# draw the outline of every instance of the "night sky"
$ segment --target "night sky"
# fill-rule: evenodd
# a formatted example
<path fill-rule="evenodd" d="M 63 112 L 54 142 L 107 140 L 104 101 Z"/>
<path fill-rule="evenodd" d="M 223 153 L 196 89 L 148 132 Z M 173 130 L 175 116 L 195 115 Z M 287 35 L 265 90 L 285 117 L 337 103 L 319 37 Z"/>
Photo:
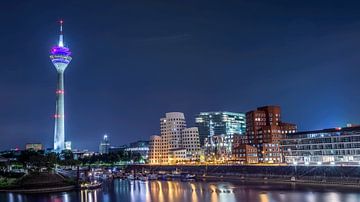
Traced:
<path fill-rule="evenodd" d="M 303 130 L 342 126 L 348 123 L 360 123 L 360 5 L 359 1 L 306 1 L 273 1 L 269 0 L 255 1 L 228 0 L 224 1 L 152 0 L 106 1 L 12 1 L 1 2 L 0 7 L 0 91 L 0 149 L 21 148 L 28 142 L 40 142 L 52 148 L 55 105 L 56 71 L 49 58 L 49 50 L 58 40 L 58 19 L 64 19 L 65 44 L 73 51 L 73 59 L 65 74 L 66 139 L 71 140 L 75 148 L 96 150 L 103 133 L 109 133 L 112 145 L 120 145 L 141 139 L 148 140 L 150 135 L 159 133 L 159 119 L 168 111 L 184 111 L 189 126 L 193 125 L 195 115 L 202 111 L 225 111 L 245 112 L 263 105 L 281 105 L 283 121 L 296 123 Z"/>

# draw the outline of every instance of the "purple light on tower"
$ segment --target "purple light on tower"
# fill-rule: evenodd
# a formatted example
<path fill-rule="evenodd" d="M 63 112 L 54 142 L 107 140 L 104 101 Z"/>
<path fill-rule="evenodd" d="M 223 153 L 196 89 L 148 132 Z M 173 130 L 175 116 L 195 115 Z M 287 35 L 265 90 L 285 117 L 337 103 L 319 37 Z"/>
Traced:
<path fill-rule="evenodd" d="M 63 36 L 63 32 L 62 25 L 63 27 L 63 22 L 61 19 L 60 24 L 60 32 L 58 45 L 53 47 L 50 52 L 50 58 L 57 71 L 58 75 L 56 94 L 56 111 L 54 116 L 55 120 L 54 137 L 54 152 L 61 152 L 65 147 L 65 124 L 64 117 L 65 119 L 64 106 L 64 72 L 71 60 L 72 59 L 70 49 L 64 46 Z"/>

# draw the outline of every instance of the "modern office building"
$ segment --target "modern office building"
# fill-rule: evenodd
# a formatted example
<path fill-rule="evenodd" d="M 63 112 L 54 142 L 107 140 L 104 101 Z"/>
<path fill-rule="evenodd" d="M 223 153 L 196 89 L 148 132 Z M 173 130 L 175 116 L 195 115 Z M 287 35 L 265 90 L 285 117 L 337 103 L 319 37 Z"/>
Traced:
<path fill-rule="evenodd" d="M 285 139 L 281 141 L 281 144 L 284 155 L 285 162 L 289 164 L 301 164 L 310 165 L 308 164 L 321 165 L 325 164 L 332 165 L 336 164 L 343 165 L 351 164 L 360 165 L 360 126 L 353 126 L 355 127 L 334 128 L 319 130 L 298 132 L 286 135 Z"/>
<path fill-rule="evenodd" d="M 27 150 L 31 150 L 36 151 L 44 150 L 44 148 L 42 144 L 40 143 L 28 143 L 25 145 L 25 149 Z"/>
<path fill-rule="evenodd" d="M 241 113 L 227 112 L 202 112 L 196 116 L 195 121 L 196 127 L 198 127 L 199 131 L 200 142 L 201 146 L 205 146 L 205 139 L 215 135 L 225 135 L 225 136 L 230 146 L 233 133 L 234 134 L 245 134 L 246 125 L 245 114 Z"/>
<path fill-rule="evenodd" d="M 160 135 L 154 135 L 150 137 L 149 146 L 149 163 L 152 164 L 161 164 L 162 162 L 162 139 Z"/>
<path fill-rule="evenodd" d="M 126 145 L 123 145 L 119 146 L 110 146 L 109 149 L 109 153 L 114 153 L 114 154 L 118 153 L 122 153 L 126 151 L 125 150 L 129 147 Z"/>
<path fill-rule="evenodd" d="M 99 148 L 99 153 L 102 154 L 107 154 L 109 153 L 110 145 L 110 141 L 108 135 L 105 134 L 103 137 L 103 138 L 100 143 Z"/>
<path fill-rule="evenodd" d="M 78 150 L 76 149 L 72 151 L 73 155 L 74 155 L 74 159 L 77 160 L 81 158 L 89 157 L 95 155 L 96 155 L 96 153 L 92 151 L 84 150 Z"/>
<path fill-rule="evenodd" d="M 206 161 L 213 162 L 223 163 L 227 161 L 231 160 L 232 154 L 232 152 L 230 142 L 227 136 L 228 135 L 223 134 L 221 135 L 215 135 L 205 138 L 204 146 L 203 148 Z"/>
<path fill-rule="evenodd" d="M 161 136 L 163 140 L 163 143 L 167 145 L 167 149 L 163 149 L 163 156 L 166 156 L 168 153 L 168 149 L 176 149 L 181 148 L 181 131 L 186 128 L 186 123 L 185 118 L 183 113 L 177 112 L 169 112 L 171 113 L 166 113 L 166 117 L 160 119 L 160 128 Z"/>
<path fill-rule="evenodd" d="M 185 118 L 183 113 L 177 112 L 169 112 L 171 113 L 166 113 L 165 117 L 160 119 L 160 130 L 162 146 L 161 153 L 161 162 L 162 164 L 166 164 L 171 163 L 169 158 L 172 153 L 178 149 L 183 149 L 181 143 L 181 131 L 186 128 L 186 123 Z"/>
<path fill-rule="evenodd" d="M 242 142 L 235 142 L 232 144 L 242 147 L 241 145 L 249 145 L 258 148 L 258 158 L 259 162 L 266 163 L 281 163 L 283 159 L 282 158 L 282 154 L 280 146 L 280 142 L 287 133 L 293 133 L 297 131 L 297 125 L 289 123 L 285 123 L 281 121 L 281 110 L 279 106 L 263 106 L 265 107 L 260 107 L 255 110 L 246 113 L 246 138 L 240 138 L 236 140 Z"/>
<path fill-rule="evenodd" d="M 129 146 L 124 150 L 133 154 L 140 154 L 142 160 L 146 161 L 148 159 L 149 147 L 149 141 L 140 141 L 133 142 L 129 144 Z"/>
<path fill-rule="evenodd" d="M 64 150 L 65 144 L 65 122 L 64 93 L 64 72 L 67 67 L 72 59 L 70 49 L 64 45 L 63 34 L 63 28 L 62 30 L 63 21 L 60 21 L 60 30 L 59 41 L 57 46 L 52 47 L 51 51 L 50 58 L 57 71 L 57 78 L 56 101 L 56 111 L 54 116 L 55 120 L 54 137 L 54 148 L 53 148 L 55 152 L 60 152 Z"/>
<path fill-rule="evenodd" d="M 186 128 L 182 130 L 181 135 L 181 142 L 182 148 L 186 149 L 186 158 L 187 158 L 194 161 L 199 159 L 200 157 L 200 144 L 198 128 L 196 127 L 192 127 L 190 128 Z"/>
<path fill-rule="evenodd" d="M 65 150 L 71 150 L 72 148 L 72 142 L 70 141 L 65 141 Z"/>
<path fill-rule="evenodd" d="M 175 164 L 180 162 L 184 163 L 188 160 L 187 155 L 187 150 L 184 148 L 180 148 L 176 149 L 171 149 L 169 150 L 168 161 L 169 164 Z"/>
<path fill-rule="evenodd" d="M 160 136 L 151 136 L 149 146 L 149 163 L 154 164 L 171 164 L 180 162 L 185 161 L 193 160 L 193 158 L 199 156 L 196 154 L 200 152 L 199 141 L 199 137 L 198 133 L 197 128 L 186 128 L 186 123 L 185 118 L 183 113 L 179 112 L 172 112 L 168 113 L 167 112 L 165 117 L 160 119 Z M 186 151 L 184 155 L 184 150 Z"/>
<path fill-rule="evenodd" d="M 250 145 L 247 145 L 243 144 L 245 145 L 240 145 L 234 148 L 233 153 L 234 160 L 238 161 L 239 163 L 256 164 L 258 163 L 257 147 L 254 147 Z"/>

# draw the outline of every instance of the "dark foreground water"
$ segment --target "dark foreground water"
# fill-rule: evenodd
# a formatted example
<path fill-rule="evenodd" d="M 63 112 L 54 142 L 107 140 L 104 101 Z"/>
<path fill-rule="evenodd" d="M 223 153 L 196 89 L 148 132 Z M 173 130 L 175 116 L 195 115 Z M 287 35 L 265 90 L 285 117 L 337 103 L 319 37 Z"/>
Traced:
<path fill-rule="evenodd" d="M 157 202 L 188 202 L 192 201 L 197 202 L 232 202 L 236 201 L 251 202 L 346 202 L 360 202 L 360 190 L 337 189 L 333 188 L 305 187 L 291 185 L 269 184 L 255 184 L 232 182 L 192 182 L 170 181 L 152 181 L 146 182 L 122 180 L 115 180 L 107 183 L 101 189 L 90 191 L 69 192 L 46 194 L 35 194 L 27 195 L 11 193 L 0 193 L 0 201 L 3 202 L 7 201 L 12 202 L 71 202 L 75 201 L 86 202 L 143 202 L 148 202 L 152 201 Z"/>

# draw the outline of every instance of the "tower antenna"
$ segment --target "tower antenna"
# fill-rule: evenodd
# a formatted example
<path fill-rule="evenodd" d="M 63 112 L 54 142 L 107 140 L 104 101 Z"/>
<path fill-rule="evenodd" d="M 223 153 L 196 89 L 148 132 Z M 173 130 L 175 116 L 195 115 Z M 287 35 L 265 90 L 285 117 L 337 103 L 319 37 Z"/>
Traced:
<path fill-rule="evenodd" d="M 60 47 L 64 47 L 63 36 L 63 20 L 60 20 L 60 29 L 59 42 L 58 46 Z"/>

